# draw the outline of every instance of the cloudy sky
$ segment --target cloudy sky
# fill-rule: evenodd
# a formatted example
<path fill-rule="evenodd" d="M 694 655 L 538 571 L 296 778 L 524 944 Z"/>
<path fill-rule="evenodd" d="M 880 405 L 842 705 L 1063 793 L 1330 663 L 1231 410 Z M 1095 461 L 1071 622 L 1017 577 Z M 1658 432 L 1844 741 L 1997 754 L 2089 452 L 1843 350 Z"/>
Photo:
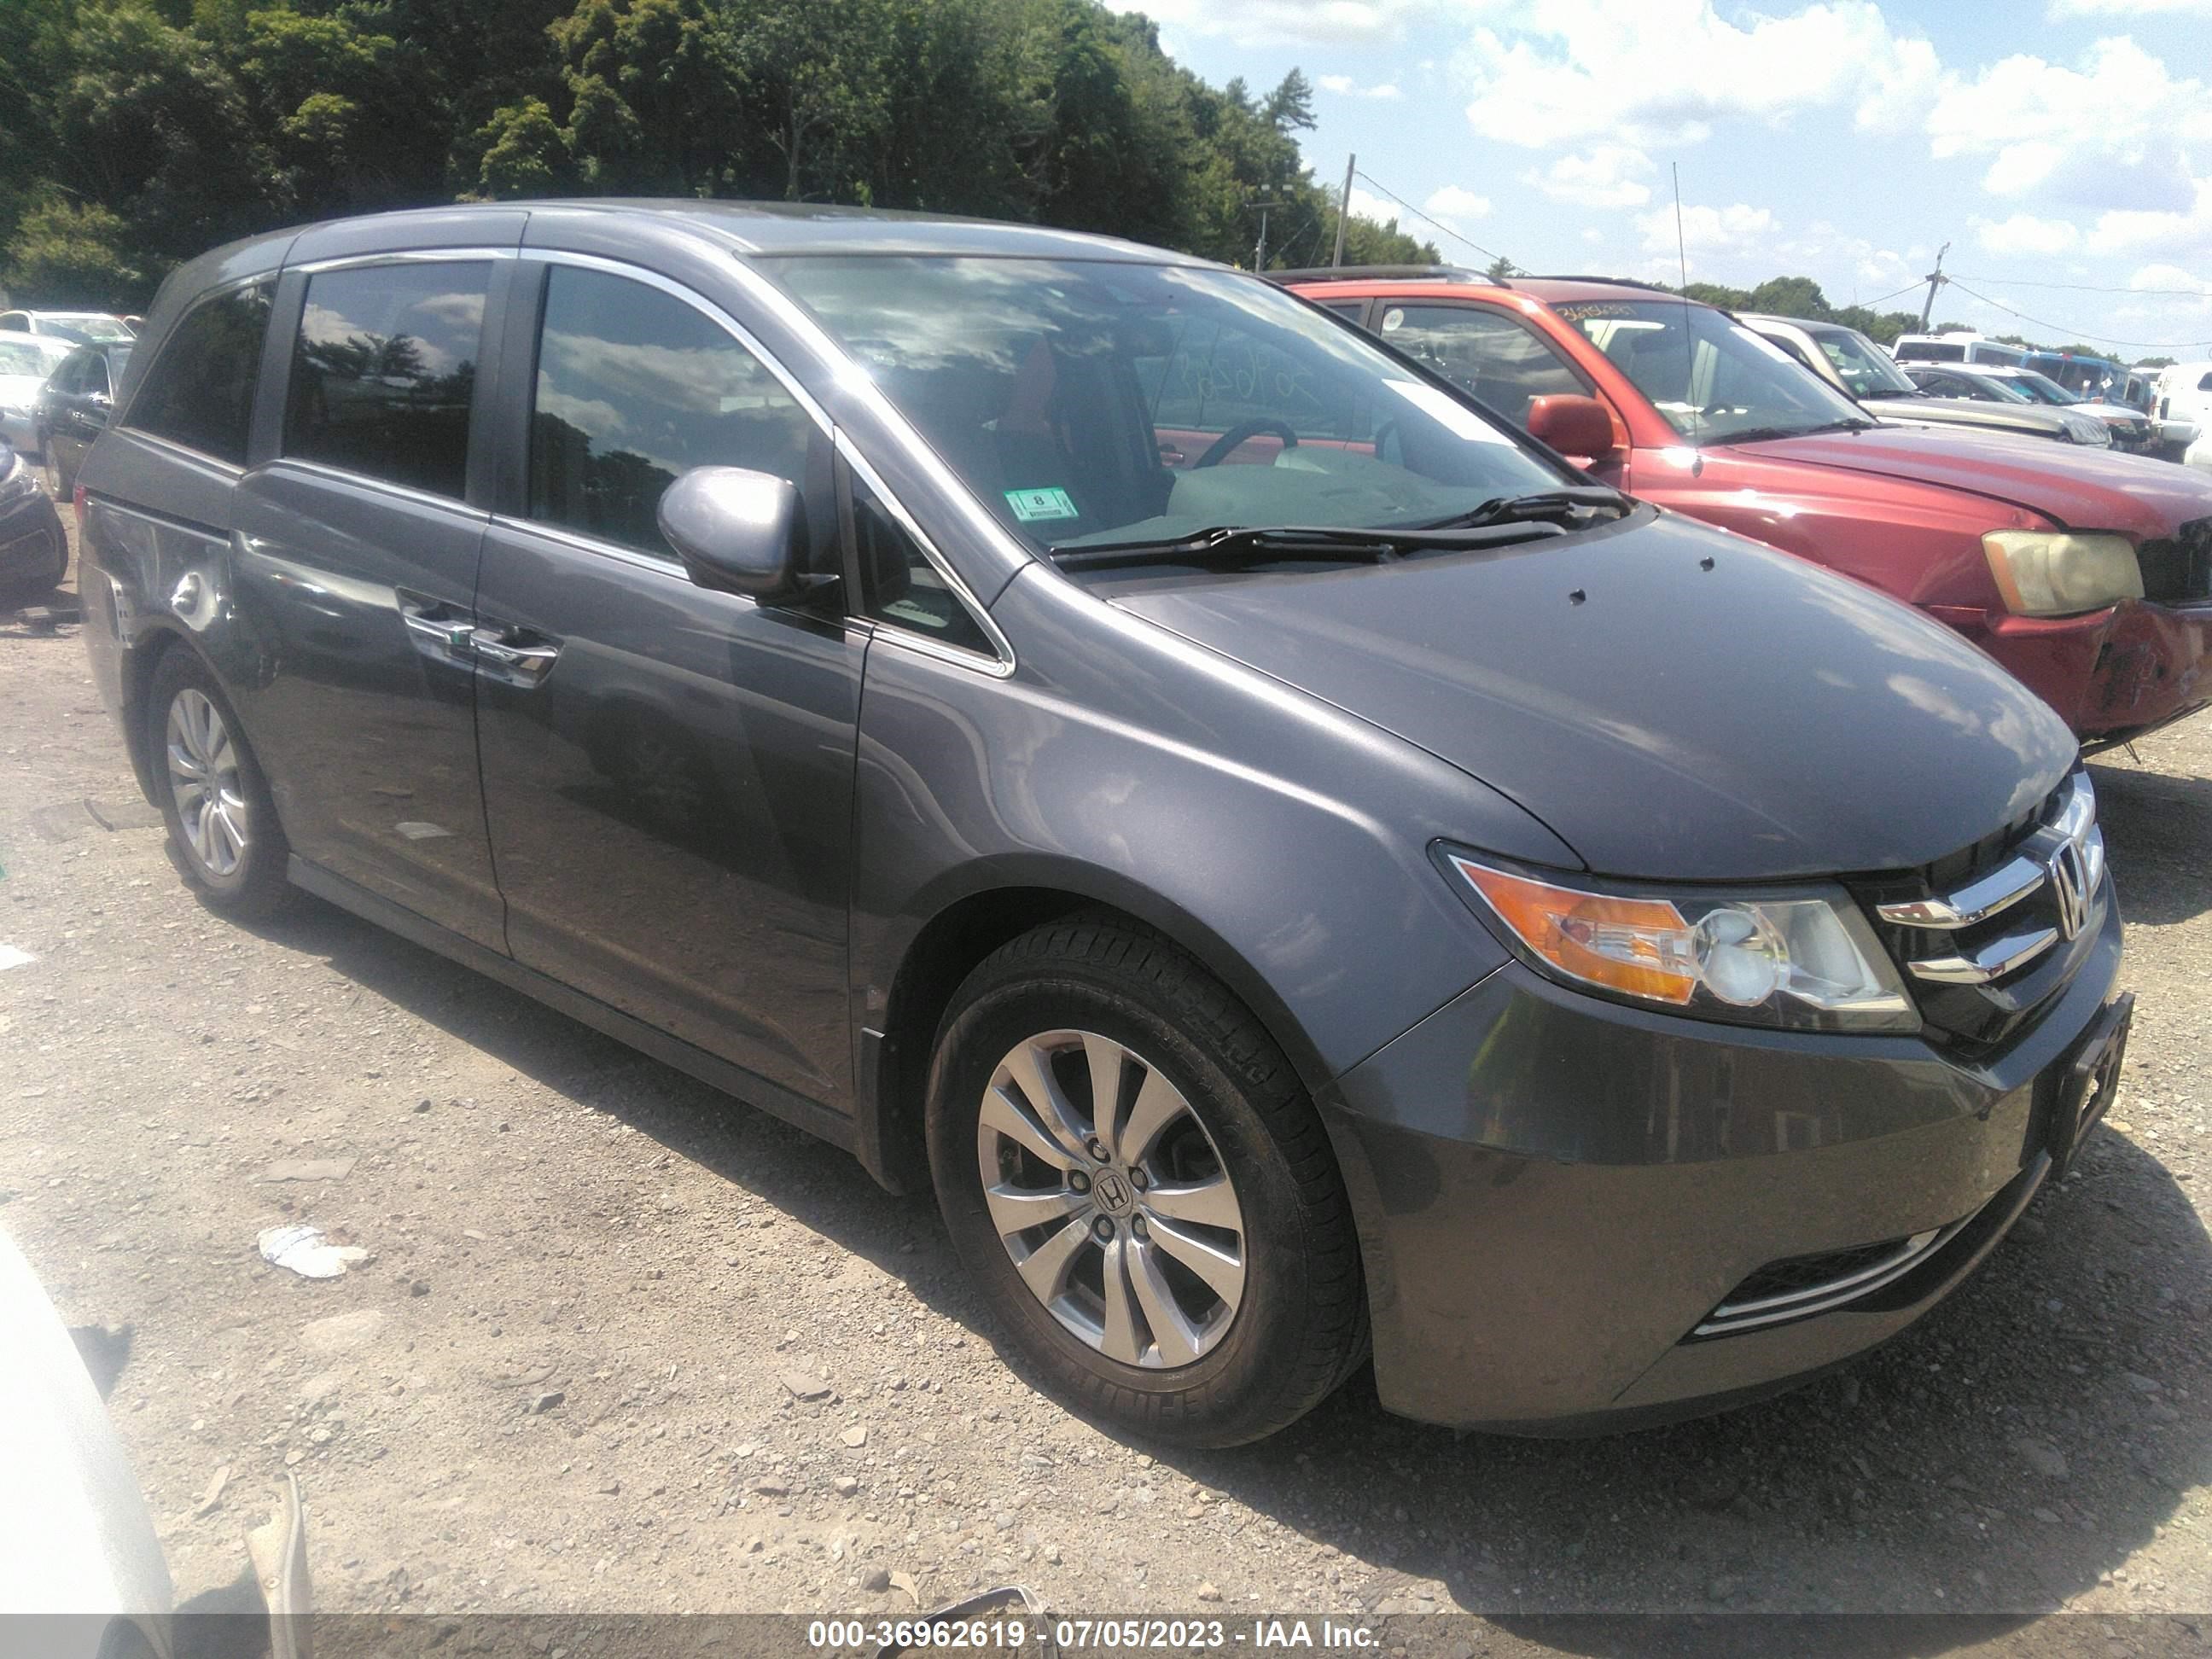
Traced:
<path fill-rule="evenodd" d="M 1340 182 L 1348 151 L 1358 153 L 1358 206 L 1400 221 L 1469 264 L 1484 256 L 1386 199 L 1385 189 L 1483 247 L 1537 271 L 1589 271 L 1677 279 L 1670 166 L 1679 165 L 1691 276 L 1747 285 L 1774 274 L 1812 274 L 1833 300 L 1911 307 L 1939 244 L 1951 243 L 1938 318 L 2035 337 L 2105 340 L 2120 355 L 2212 355 L 2212 0 L 1762 0 L 1759 8 L 1711 0 L 1141 0 L 1176 58 L 1217 85 L 1238 74 L 1262 91 L 1295 65 L 1317 83 L 1318 131 L 1306 136 L 1307 157 L 1323 180 Z"/>

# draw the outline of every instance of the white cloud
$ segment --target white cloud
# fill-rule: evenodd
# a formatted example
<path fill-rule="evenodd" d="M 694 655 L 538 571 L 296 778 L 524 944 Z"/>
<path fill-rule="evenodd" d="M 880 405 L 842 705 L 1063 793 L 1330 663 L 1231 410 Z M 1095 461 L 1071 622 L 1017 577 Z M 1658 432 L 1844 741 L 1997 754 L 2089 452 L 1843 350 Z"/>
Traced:
<path fill-rule="evenodd" d="M 1639 177 L 1655 172 L 1654 164 L 1643 151 L 1631 145 L 1598 144 L 1585 154 L 1570 154 L 1558 158 L 1548 168 L 1524 173 L 1522 179 L 1555 200 L 1596 209 L 1616 209 L 1640 206 L 1649 202 L 1652 191 Z"/>
<path fill-rule="evenodd" d="M 1432 193 L 1423 204 L 1425 211 L 1445 219 L 1469 220 L 1486 216 L 1492 210 L 1492 204 L 1490 198 L 1455 185 L 1447 185 Z"/>
<path fill-rule="evenodd" d="M 2021 53 L 1982 68 L 1972 80 L 1947 75 L 1926 123 L 1936 158 L 1990 157 L 1983 184 L 1991 194 L 2014 199 L 2034 196 L 2078 206 L 2150 214 L 2185 211 L 2191 204 L 2185 148 L 2212 137 L 2212 103 L 2202 82 L 2173 79 L 2162 61 L 2124 36 L 2097 40 L 2073 69 Z"/>
<path fill-rule="evenodd" d="M 1399 38 L 1410 17 L 1430 8 L 1431 0 L 1107 0 L 1114 11 L 1141 11 L 1158 22 L 1191 34 L 1228 37 L 1240 44 L 1293 44 L 1337 45 L 1375 42 Z"/>
<path fill-rule="evenodd" d="M 2002 254 L 2057 255 L 2074 249 L 2081 240 L 2078 228 L 2069 221 L 2040 218 L 2023 211 L 1998 222 L 1978 217 L 1971 222 L 1978 245 L 1985 250 Z"/>
<path fill-rule="evenodd" d="M 1389 82 L 1363 88 L 1352 77 L 1340 75 L 1324 75 L 1316 78 L 1321 89 L 1335 94 L 1386 100 L 1400 100 L 1404 94 L 1397 85 Z"/>
<path fill-rule="evenodd" d="M 1395 222 L 1405 216 L 1397 204 L 1374 194 L 1355 185 L 1350 192 L 1349 204 L 1353 216 L 1368 218 L 1386 224 Z"/>
<path fill-rule="evenodd" d="M 2081 16 L 2145 15 L 2187 13 L 2212 14 L 2212 0 L 2052 0 L 2047 14 L 2053 21 Z"/>
<path fill-rule="evenodd" d="M 1706 205 L 1686 205 L 1680 210 L 1680 234 L 1682 243 L 1694 251 L 1735 250 L 1771 240 L 1778 228 L 1771 210 L 1737 204 L 1722 209 Z M 1657 252 L 1674 249 L 1677 240 L 1677 216 L 1672 208 L 1663 208 L 1637 217 L 1648 250 Z"/>
<path fill-rule="evenodd" d="M 2180 210 L 2114 210 L 2098 216 L 2094 240 L 2100 252 L 2162 255 L 2176 258 L 2212 258 L 2212 178 L 2193 180 L 2193 203 Z"/>
<path fill-rule="evenodd" d="M 1933 47 L 1924 40 L 1899 34 L 1871 0 L 1828 0 L 1778 16 L 1745 12 L 1741 23 L 1726 21 L 1711 0 L 1645 0 L 1632 9 L 1601 0 L 1504 0 L 1484 9 L 1489 21 L 1477 30 L 1459 59 L 1474 94 L 1467 115 L 1478 133 L 1497 141 L 1538 149 L 1598 138 L 1640 145 L 1685 143 L 1703 139 L 1718 118 L 1746 116 L 1779 124 L 1803 109 L 1849 106 L 1861 128 L 1893 130 L 1914 118 L 1933 91 L 1940 67 Z"/>

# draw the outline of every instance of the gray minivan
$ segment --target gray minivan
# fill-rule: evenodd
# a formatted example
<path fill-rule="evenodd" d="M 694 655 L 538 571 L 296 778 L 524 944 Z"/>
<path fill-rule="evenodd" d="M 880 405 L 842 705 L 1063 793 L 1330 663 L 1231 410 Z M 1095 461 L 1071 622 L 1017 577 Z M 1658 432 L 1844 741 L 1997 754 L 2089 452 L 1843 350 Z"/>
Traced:
<path fill-rule="evenodd" d="M 186 877 L 217 909 L 261 912 L 301 887 L 489 974 L 849 1149 L 892 1191 L 929 1188 L 1014 1350 L 1081 1410 L 1170 1443 L 1229 1444 L 1284 1426 L 1371 1357 L 1388 1407 L 1449 1424 L 1547 1430 L 1630 1423 L 1748 1398 L 1898 1332 L 1968 1274 L 2105 1109 L 2127 1032 L 2118 926 L 2090 787 L 2064 725 L 1987 658 L 1917 613 L 1826 570 L 1618 496 L 1387 345 L 1254 276 L 1146 247 L 1040 228 L 796 206 L 602 201 L 456 207 L 319 225 L 219 249 L 166 283 L 79 489 L 90 654 Z"/>

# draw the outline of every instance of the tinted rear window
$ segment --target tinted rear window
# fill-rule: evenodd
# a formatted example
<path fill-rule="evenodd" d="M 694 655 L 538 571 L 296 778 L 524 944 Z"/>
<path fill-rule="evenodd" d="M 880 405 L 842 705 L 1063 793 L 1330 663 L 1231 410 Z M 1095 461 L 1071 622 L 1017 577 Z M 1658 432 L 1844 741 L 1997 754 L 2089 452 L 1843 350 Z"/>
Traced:
<path fill-rule="evenodd" d="M 459 499 L 464 495 L 470 413 L 489 270 L 487 262 L 409 263 L 323 271 L 310 278 L 292 367 L 283 447 L 285 456 L 317 461 L 380 479 Z"/>
<path fill-rule="evenodd" d="M 184 317 L 161 350 L 132 404 L 127 425 L 236 465 L 244 465 L 254 393 L 271 302 L 271 285 L 259 283 L 204 301 Z"/>

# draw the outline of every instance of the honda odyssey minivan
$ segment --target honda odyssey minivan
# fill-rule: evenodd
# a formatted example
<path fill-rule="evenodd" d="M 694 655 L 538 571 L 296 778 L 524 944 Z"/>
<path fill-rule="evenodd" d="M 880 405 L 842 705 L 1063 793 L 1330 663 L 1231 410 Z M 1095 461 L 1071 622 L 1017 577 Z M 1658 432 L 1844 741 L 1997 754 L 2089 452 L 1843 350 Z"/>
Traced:
<path fill-rule="evenodd" d="M 88 636 L 97 676 L 187 878 L 216 909 L 251 915 L 301 888 L 462 962 L 849 1149 L 892 1191 L 930 1188 L 1010 1346 L 1081 1411 L 1170 1443 L 1231 1444 L 1288 1425 L 1370 1357 L 1388 1407 L 1445 1424 L 1547 1431 L 1627 1424 L 1744 1399 L 1840 1360 L 1903 1328 L 1970 1273 L 2106 1109 L 2130 1024 L 2095 799 L 2064 723 L 1986 657 L 1912 609 L 1806 562 L 1617 495 L 1382 343 L 1249 275 L 1126 243 L 1038 228 L 796 206 L 601 202 L 458 207 L 319 225 L 221 248 L 169 279 L 80 483 Z"/>

